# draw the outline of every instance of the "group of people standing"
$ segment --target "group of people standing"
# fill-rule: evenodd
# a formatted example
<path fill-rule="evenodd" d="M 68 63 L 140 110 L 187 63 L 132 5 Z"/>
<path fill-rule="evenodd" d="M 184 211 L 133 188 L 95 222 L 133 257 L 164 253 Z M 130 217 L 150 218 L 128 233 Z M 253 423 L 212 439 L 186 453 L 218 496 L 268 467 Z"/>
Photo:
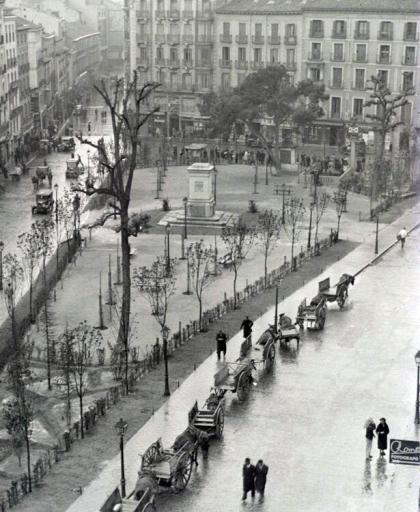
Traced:
<path fill-rule="evenodd" d="M 377 426 L 372 418 L 367 419 L 364 426 L 366 430 L 366 461 L 370 461 L 372 458 L 371 451 L 374 437 L 376 432 L 377 437 L 377 441 L 378 449 L 380 452 L 380 456 L 384 458 L 387 448 L 387 442 L 388 436 L 390 431 L 385 418 L 381 417 L 378 425 Z"/>
<path fill-rule="evenodd" d="M 242 500 L 246 500 L 247 496 L 250 491 L 251 497 L 254 498 L 257 491 L 260 496 L 260 500 L 264 498 L 265 487 L 267 478 L 268 469 L 269 469 L 267 465 L 265 465 L 262 459 L 258 460 L 257 464 L 254 466 L 251 462 L 250 458 L 246 458 L 243 467 L 242 471 L 243 481 L 243 493 Z"/>

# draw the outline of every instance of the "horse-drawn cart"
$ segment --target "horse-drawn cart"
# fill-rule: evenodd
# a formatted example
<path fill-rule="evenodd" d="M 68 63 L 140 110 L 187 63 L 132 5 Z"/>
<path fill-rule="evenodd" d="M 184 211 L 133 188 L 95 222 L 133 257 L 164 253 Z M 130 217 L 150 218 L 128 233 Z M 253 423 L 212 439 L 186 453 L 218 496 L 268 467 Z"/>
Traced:
<path fill-rule="evenodd" d="M 330 278 L 327 278 L 319 282 L 319 294 L 325 297 L 327 302 L 336 302 L 340 309 L 343 309 L 348 298 L 348 289 L 350 284 L 353 285 L 355 278 L 348 274 L 342 274 L 336 286 L 335 290 L 330 288 Z"/>
<path fill-rule="evenodd" d="M 213 437 L 221 439 L 224 427 L 224 397 L 212 392 L 205 402 L 203 406 L 199 409 L 197 400 L 189 412 L 188 416 L 189 424 L 203 432 L 210 438 Z"/>
<path fill-rule="evenodd" d="M 326 306 L 326 298 L 322 295 L 319 294 L 314 297 L 308 306 L 306 302 L 306 297 L 299 305 L 296 319 L 296 323 L 303 329 L 306 323 L 307 330 L 322 330 L 324 327 L 326 316 L 327 307 Z"/>
<path fill-rule="evenodd" d="M 120 512 L 152 512 L 156 511 L 154 496 L 152 491 L 148 486 L 139 499 L 133 499 L 134 493 L 133 491 L 128 498 L 122 498 L 118 486 L 102 506 L 99 512 L 114 512 L 116 509 L 116 505 L 120 505 Z"/>
<path fill-rule="evenodd" d="M 288 343 L 294 339 L 296 340 L 298 347 L 300 340 L 300 334 L 295 324 L 293 324 L 291 318 L 284 314 L 280 314 L 278 325 L 278 336 L 280 343 Z"/>

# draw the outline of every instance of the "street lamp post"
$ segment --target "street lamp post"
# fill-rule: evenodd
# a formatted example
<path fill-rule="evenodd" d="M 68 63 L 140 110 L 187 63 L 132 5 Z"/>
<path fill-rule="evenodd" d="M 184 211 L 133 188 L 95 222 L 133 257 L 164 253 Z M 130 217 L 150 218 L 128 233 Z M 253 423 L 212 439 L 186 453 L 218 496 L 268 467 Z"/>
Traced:
<path fill-rule="evenodd" d="M 312 227 L 312 223 L 313 213 L 314 203 L 311 203 L 310 205 L 310 209 L 309 228 L 308 233 L 307 250 L 310 251 L 311 247 L 311 239 Z"/>
<path fill-rule="evenodd" d="M 187 239 L 187 214 L 188 198 L 186 197 L 183 198 L 184 212 L 184 239 Z"/>
<path fill-rule="evenodd" d="M 90 151 L 88 148 L 87 153 L 87 173 L 89 180 L 90 178 Z"/>
<path fill-rule="evenodd" d="M 285 223 L 285 194 L 290 195 L 290 188 L 288 188 L 286 184 L 283 183 L 281 186 L 282 198 L 282 216 L 281 221 L 284 226 Z"/>
<path fill-rule="evenodd" d="M 190 289 L 190 255 L 191 245 L 190 247 L 187 251 L 187 282 L 186 291 L 183 292 L 184 295 L 188 295 L 192 294 L 191 290 Z"/>
<path fill-rule="evenodd" d="M 378 245 L 379 227 L 379 214 L 377 214 L 376 219 L 376 227 L 375 244 L 375 254 L 378 254 Z"/>
<path fill-rule="evenodd" d="M 256 160 L 254 166 L 255 167 L 254 180 L 254 189 L 253 193 L 256 194 L 258 193 L 257 189 L 258 181 L 258 164 Z"/>
<path fill-rule="evenodd" d="M 116 431 L 117 435 L 119 435 L 120 439 L 120 444 L 121 466 L 121 494 L 122 498 L 126 498 L 126 483 L 125 479 L 124 456 L 124 436 L 127 430 L 128 424 L 121 418 L 115 425 L 114 427 Z"/>
<path fill-rule="evenodd" d="M 1 240 L 0 243 L 0 291 L 4 290 L 3 289 L 3 254 L 4 244 Z"/>
<path fill-rule="evenodd" d="M 57 182 L 54 186 L 55 194 L 55 215 L 56 235 L 57 248 L 56 255 L 56 267 L 58 273 L 59 263 L 59 222 L 58 201 L 58 186 Z"/>
<path fill-rule="evenodd" d="M 165 383 L 164 396 L 170 396 L 169 380 L 168 361 L 168 356 L 167 349 L 169 330 L 167 326 L 166 325 L 162 327 L 163 349 L 164 360 L 165 372 Z"/>
<path fill-rule="evenodd" d="M 170 273 L 171 268 L 170 261 L 170 230 L 171 230 L 169 221 L 168 223 L 167 221 L 166 228 L 166 271 L 168 276 Z"/>
<path fill-rule="evenodd" d="M 419 398 L 420 388 L 420 350 L 416 353 L 415 357 L 415 361 L 417 366 L 417 377 L 416 398 L 416 407 L 415 420 L 415 424 L 420 424 L 420 403 Z"/>

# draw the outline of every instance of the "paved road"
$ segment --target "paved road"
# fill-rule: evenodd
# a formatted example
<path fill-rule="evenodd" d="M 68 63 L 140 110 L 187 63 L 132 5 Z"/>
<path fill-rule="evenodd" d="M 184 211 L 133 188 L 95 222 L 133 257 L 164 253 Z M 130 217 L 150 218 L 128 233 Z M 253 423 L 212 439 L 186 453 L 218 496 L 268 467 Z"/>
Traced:
<path fill-rule="evenodd" d="M 271 467 L 265 504 L 253 507 L 265 511 L 310 512 L 413 511 L 418 489 L 418 473 L 411 468 L 397 468 L 377 462 L 376 457 L 370 465 L 365 466 L 363 424 L 367 416 L 388 418 L 392 435 L 409 439 L 419 437 L 413 429 L 415 377 L 414 354 L 417 349 L 414 307 L 419 297 L 420 262 L 414 247 L 419 241 L 413 233 L 404 253 L 395 247 L 381 262 L 361 275 L 352 291 L 350 306 L 342 312 L 331 309 L 324 333 L 306 335 L 299 352 L 281 351 L 274 374 L 262 380 L 248 401 L 242 405 L 228 397 L 225 435 L 223 441 L 212 444 L 208 463 L 201 465 L 183 494 L 159 498 L 159 512 L 196 510 L 231 511 L 242 510 L 240 469 L 244 456 L 263 457 Z M 125 444 L 127 488 L 133 489 L 141 453 L 159 436 L 166 447 L 187 425 L 187 412 L 196 399 L 201 404 L 208 394 L 217 363 L 213 354 L 182 385 L 142 428 Z M 96 511 L 118 484 L 120 460 L 116 456 L 106 464 L 103 471 L 84 491 L 83 495 L 70 506 L 67 512 Z M 362 245 L 327 270 L 334 283 L 344 271 L 354 273 L 368 261 L 373 252 L 370 243 Z M 281 307 L 287 314 L 294 315 L 298 304 L 304 296 L 313 297 L 318 279 L 310 282 L 287 299 Z M 389 227 L 383 234 L 382 244 L 391 242 L 402 225 L 412 226 L 419 213 L 414 209 Z M 272 309 L 255 322 L 256 335 L 260 334 L 274 315 Z M 229 357 L 235 359 L 242 339 L 238 334 L 229 341 Z"/>

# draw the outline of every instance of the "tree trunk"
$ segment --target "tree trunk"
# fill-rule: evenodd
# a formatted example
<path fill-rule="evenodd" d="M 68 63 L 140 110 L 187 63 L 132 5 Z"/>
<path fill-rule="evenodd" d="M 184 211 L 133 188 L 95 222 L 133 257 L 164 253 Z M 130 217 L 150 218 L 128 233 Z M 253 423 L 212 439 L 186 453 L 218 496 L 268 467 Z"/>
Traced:
<path fill-rule="evenodd" d="M 268 267 L 267 263 L 268 259 L 268 244 L 267 244 L 265 249 L 264 260 L 264 285 L 266 289 L 267 287 L 267 281 Z"/>
<path fill-rule="evenodd" d="M 337 242 L 339 239 L 339 234 L 340 226 L 341 216 L 342 215 L 338 216 L 337 229 Z"/>
<path fill-rule="evenodd" d="M 276 124 L 275 128 L 276 132 L 275 137 L 275 166 L 277 171 L 281 171 L 281 160 L 280 151 L 279 132 L 280 128 Z"/>
<path fill-rule="evenodd" d="M 236 268 L 234 270 L 233 290 L 234 294 L 234 309 L 238 308 L 237 307 L 236 287 L 237 282 L 237 278 L 238 272 Z"/>
<path fill-rule="evenodd" d="M 31 274 L 30 279 L 29 297 L 29 301 L 30 319 L 30 323 L 33 324 L 35 323 L 35 319 L 33 313 L 33 279 Z"/>
<path fill-rule="evenodd" d="M 28 490 L 30 494 L 32 491 L 32 485 L 31 464 L 30 443 L 28 429 L 26 423 L 24 428 L 25 434 L 26 451 L 27 455 L 27 463 L 28 483 Z"/>
<path fill-rule="evenodd" d="M 84 439 L 84 431 L 83 412 L 83 390 L 82 386 L 83 386 L 82 382 L 83 376 L 81 377 L 80 388 L 79 398 L 80 418 L 80 424 L 81 438 Z"/>
<path fill-rule="evenodd" d="M 294 270 L 293 263 L 294 253 L 295 235 L 294 228 L 292 232 L 291 249 L 291 268 L 292 272 Z"/>
<path fill-rule="evenodd" d="M 198 297 L 199 307 L 199 329 L 201 332 L 202 328 L 202 301 L 201 297 Z"/>
<path fill-rule="evenodd" d="M 126 391 L 128 394 L 128 362 L 129 340 L 130 313 L 131 299 L 131 288 L 130 265 L 130 250 L 128 224 L 128 204 L 122 204 L 120 205 L 121 211 L 120 222 L 121 220 L 121 241 L 122 263 L 122 301 L 120 321 L 118 337 L 118 341 L 123 344 L 125 351 L 125 383 Z"/>

